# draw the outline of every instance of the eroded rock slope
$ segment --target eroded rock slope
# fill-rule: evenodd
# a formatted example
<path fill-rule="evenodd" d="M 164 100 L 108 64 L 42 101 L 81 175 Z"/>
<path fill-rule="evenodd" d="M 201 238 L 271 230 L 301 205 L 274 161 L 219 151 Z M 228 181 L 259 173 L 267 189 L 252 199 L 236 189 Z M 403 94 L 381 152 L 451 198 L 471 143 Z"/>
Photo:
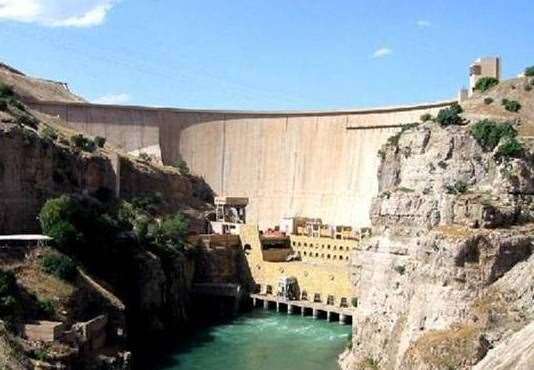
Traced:
<path fill-rule="evenodd" d="M 352 349 L 343 355 L 341 363 L 345 369 L 372 368 L 395 369 L 461 369 L 474 367 L 485 369 L 501 364 L 503 369 L 534 368 L 533 357 L 510 344 L 520 342 L 525 351 L 533 348 L 534 338 L 528 335 L 534 315 L 534 259 L 532 255 L 534 235 L 534 174 L 534 160 L 527 138 L 519 138 L 523 150 L 503 155 L 504 138 L 495 148 L 488 149 L 471 133 L 475 122 L 446 126 L 429 121 L 406 130 L 389 141 L 380 152 L 379 195 L 374 199 L 371 211 L 374 236 L 353 255 L 353 275 L 355 291 L 359 304 L 356 310 Z M 520 126 L 520 113 L 510 123 L 513 128 Z M 496 117 L 497 125 L 503 117 Z M 496 118 L 486 114 L 483 118 Z"/>

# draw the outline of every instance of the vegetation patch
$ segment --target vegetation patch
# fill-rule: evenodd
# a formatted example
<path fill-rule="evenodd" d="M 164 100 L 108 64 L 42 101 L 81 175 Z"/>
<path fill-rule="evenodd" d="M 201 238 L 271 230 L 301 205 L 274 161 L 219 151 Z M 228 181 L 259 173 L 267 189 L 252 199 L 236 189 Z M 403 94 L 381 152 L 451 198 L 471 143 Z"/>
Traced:
<path fill-rule="evenodd" d="M 188 223 L 182 213 L 160 216 L 155 215 L 146 207 L 139 207 L 139 203 L 135 204 L 119 200 L 114 198 L 105 202 L 89 196 L 65 195 L 58 198 L 48 200 L 41 210 L 39 218 L 43 232 L 53 238 L 54 245 L 57 249 L 99 272 L 116 271 L 118 265 L 122 264 L 132 246 L 138 244 L 150 249 L 172 253 L 182 251 L 185 246 L 185 238 L 188 228 Z M 50 270 L 62 274 L 65 270 L 67 277 L 73 267 L 68 260 L 52 260 Z"/>
<path fill-rule="evenodd" d="M 525 69 L 525 76 L 529 77 L 533 77 L 534 75 L 534 66 L 530 66 Z"/>
<path fill-rule="evenodd" d="M 58 133 L 54 128 L 47 126 L 43 128 L 43 129 L 41 132 L 42 136 L 45 140 L 52 141 L 52 142 L 57 140 L 58 138 Z"/>
<path fill-rule="evenodd" d="M 512 157 L 517 158 L 521 157 L 524 152 L 524 148 L 522 144 L 514 137 L 508 137 L 503 140 L 503 143 L 497 148 L 496 157 Z"/>
<path fill-rule="evenodd" d="M 77 275 L 77 270 L 76 265 L 72 259 L 66 256 L 62 255 L 54 254 L 51 253 L 44 256 L 41 261 L 41 265 L 45 273 L 51 274 L 61 279 L 69 282 L 74 280 Z"/>
<path fill-rule="evenodd" d="M 489 105 L 493 103 L 494 101 L 494 99 L 490 97 L 486 97 L 485 99 L 484 97 L 484 103 L 487 105 Z"/>
<path fill-rule="evenodd" d="M 94 141 L 89 138 L 88 138 L 81 134 L 77 134 L 72 136 L 71 137 L 71 143 L 74 147 L 83 151 L 91 153 L 95 151 L 96 149 L 96 145 Z"/>
<path fill-rule="evenodd" d="M 461 181 L 456 181 L 455 183 L 447 185 L 446 188 L 448 194 L 462 194 L 468 191 L 468 186 L 465 182 Z"/>
<path fill-rule="evenodd" d="M 460 115 L 463 111 L 462 107 L 458 103 L 453 103 L 450 107 L 446 108 L 440 110 L 435 120 L 442 126 L 459 125 L 463 124 L 464 122 Z"/>
<path fill-rule="evenodd" d="M 0 270 L 0 320 L 3 320 L 7 322 L 13 322 L 21 316 L 22 312 L 22 307 L 19 298 L 19 293 L 15 275 L 9 271 Z"/>
<path fill-rule="evenodd" d="M 190 170 L 187 164 L 184 160 L 180 159 L 176 161 L 176 167 L 181 175 L 188 176 L 191 174 Z"/>
<path fill-rule="evenodd" d="M 519 111 L 521 109 L 521 105 L 518 101 L 514 100 L 509 100 L 505 98 L 506 99 L 502 99 L 502 104 L 507 111 L 515 113 Z"/>
<path fill-rule="evenodd" d="M 517 136 L 517 131 L 510 122 L 499 123 L 486 119 L 481 121 L 480 121 L 473 125 L 470 130 L 472 135 L 478 143 L 486 151 L 491 151 L 498 145 L 502 138 L 513 138 Z"/>
<path fill-rule="evenodd" d="M 432 121 L 433 119 L 432 115 L 430 113 L 426 113 L 420 116 L 421 123 L 422 122 Z"/>
<path fill-rule="evenodd" d="M 491 77 L 483 77 L 478 80 L 475 85 L 474 90 L 482 92 L 484 92 L 488 90 L 497 85 L 498 85 L 499 81 L 495 78 Z"/>
<path fill-rule="evenodd" d="M 144 162 L 151 163 L 152 161 L 152 157 L 148 154 L 144 152 L 140 152 L 138 156 L 139 160 L 143 161 Z"/>
<path fill-rule="evenodd" d="M 103 148 L 106 142 L 106 138 L 100 136 L 96 136 L 94 139 L 94 142 L 97 147 L 102 148 Z"/>

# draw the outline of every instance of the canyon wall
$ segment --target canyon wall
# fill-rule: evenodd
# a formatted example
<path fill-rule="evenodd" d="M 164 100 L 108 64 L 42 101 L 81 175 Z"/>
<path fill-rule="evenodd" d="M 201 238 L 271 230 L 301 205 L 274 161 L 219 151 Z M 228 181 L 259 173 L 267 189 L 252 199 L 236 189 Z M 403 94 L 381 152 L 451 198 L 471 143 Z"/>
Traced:
<path fill-rule="evenodd" d="M 185 160 L 194 174 L 202 176 L 218 195 L 249 196 L 248 218 L 262 228 L 275 226 L 283 216 L 321 217 L 326 223 L 369 226 L 369 211 L 371 199 L 377 192 L 376 172 L 378 164 L 377 151 L 384 142 L 397 131 L 402 124 L 418 121 L 423 112 L 434 114 L 450 102 L 365 110 L 324 112 L 255 112 L 184 110 L 176 109 L 97 105 L 77 102 L 48 102 L 35 100 L 27 102 L 33 109 L 62 118 L 72 128 L 94 135 L 104 136 L 111 143 L 127 152 L 157 146 L 161 148 L 162 159 L 165 164 L 173 164 L 179 159 Z"/>

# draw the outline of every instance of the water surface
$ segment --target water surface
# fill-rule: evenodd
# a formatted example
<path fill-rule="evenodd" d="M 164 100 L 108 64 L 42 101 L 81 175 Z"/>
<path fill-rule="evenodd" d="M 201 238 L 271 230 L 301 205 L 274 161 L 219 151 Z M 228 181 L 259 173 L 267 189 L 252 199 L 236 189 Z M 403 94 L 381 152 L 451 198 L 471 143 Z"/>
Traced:
<path fill-rule="evenodd" d="M 245 314 L 230 322 L 197 330 L 186 342 L 177 344 L 170 356 L 160 359 L 160 364 L 153 366 L 158 370 L 338 370 L 337 357 L 347 345 L 351 329 L 349 325 L 340 325 L 336 322 L 329 323 L 324 320 L 314 320 L 310 317 L 303 318 L 298 315 L 291 315 L 269 311 L 255 310 L 250 313 Z"/>

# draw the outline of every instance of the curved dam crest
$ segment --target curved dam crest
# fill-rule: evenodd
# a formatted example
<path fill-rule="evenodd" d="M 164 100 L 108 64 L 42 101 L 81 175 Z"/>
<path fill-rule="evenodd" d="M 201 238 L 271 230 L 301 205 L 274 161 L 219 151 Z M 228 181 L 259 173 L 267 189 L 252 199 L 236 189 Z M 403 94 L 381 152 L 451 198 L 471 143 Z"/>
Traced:
<path fill-rule="evenodd" d="M 35 110 L 62 118 L 71 127 L 91 135 L 104 136 L 111 143 L 127 152 L 160 146 L 163 164 L 174 164 L 180 158 L 186 161 L 193 173 L 203 177 L 218 195 L 243 196 L 249 197 L 248 220 L 264 228 L 277 226 L 281 217 L 302 216 L 322 218 L 325 223 L 358 226 L 370 225 L 368 214 L 371 201 L 378 188 L 376 174 L 379 161 L 377 153 L 381 146 L 406 123 L 417 121 L 423 113 L 434 114 L 454 101 L 449 101 L 408 106 L 348 111 L 318 112 L 255 112 L 195 110 L 37 101 L 27 103 Z"/>

